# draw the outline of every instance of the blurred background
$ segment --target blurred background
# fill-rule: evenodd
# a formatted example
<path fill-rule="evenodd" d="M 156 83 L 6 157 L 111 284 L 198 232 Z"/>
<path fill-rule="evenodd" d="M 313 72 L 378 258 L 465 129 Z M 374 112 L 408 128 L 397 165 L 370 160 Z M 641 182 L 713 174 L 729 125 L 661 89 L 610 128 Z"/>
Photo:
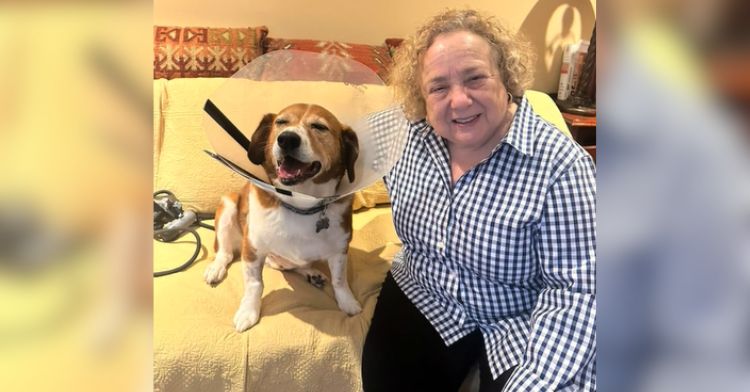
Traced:
<path fill-rule="evenodd" d="M 556 89 L 562 44 L 589 37 L 597 23 L 596 69 L 598 220 L 598 383 L 601 391 L 750 391 L 750 134 L 750 2 L 739 0 L 704 0 L 612 1 L 596 9 L 596 2 L 565 1 L 507 2 L 509 24 L 525 34 L 538 49 L 536 89 L 552 93 Z M 32 1 L 0 5 L 0 304 L 0 390 L 139 390 L 151 390 L 151 208 L 153 24 L 190 25 L 201 12 L 209 19 L 224 7 L 247 7 L 221 3 L 208 9 L 200 2 L 181 2 L 184 13 L 169 13 L 170 1 L 151 2 Z M 416 2 L 402 15 L 387 15 L 385 35 L 401 36 L 440 7 L 465 5 L 458 2 Z M 291 8 L 264 2 L 257 20 L 283 20 Z M 235 20 L 223 25 L 255 25 L 253 20 Z M 367 43 L 367 28 L 351 41 Z M 326 23 L 321 23 L 319 39 L 327 39 Z M 566 5 L 586 12 L 567 13 Z M 498 9 L 504 2 L 481 5 Z M 292 38 L 294 30 L 280 30 Z M 217 25 L 215 18 L 201 24 Z"/>
<path fill-rule="evenodd" d="M 48 391 L 151 390 L 151 206 L 150 202 L 151 154 L 151 4 L 147 2 L 4 2 L 0 7 L 0 175 L 0 317 L 0 391 Z"/>
<path fill-rule="evenodd" d="M 616 1 L 601 7 L 598 20 L 597 95 L 599 128 L 597 133 L 598 185 L 598 378 L 601 391 L 750 391 L 750 176 L 748 154 L 750 138 L 750 3 L 743 1 L 694 1 Z"/>

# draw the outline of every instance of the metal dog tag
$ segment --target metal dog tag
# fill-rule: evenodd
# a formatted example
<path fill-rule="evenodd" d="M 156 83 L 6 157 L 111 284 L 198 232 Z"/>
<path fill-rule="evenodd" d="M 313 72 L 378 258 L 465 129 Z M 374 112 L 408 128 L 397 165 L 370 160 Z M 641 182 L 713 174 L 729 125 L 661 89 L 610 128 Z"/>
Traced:
<path fill-rule="evenodd" d="M 328 229 L 329 225 L 329 219 L 324 214 L 316 223 L 316 233 L 318 233 L 322 230 Z"/>

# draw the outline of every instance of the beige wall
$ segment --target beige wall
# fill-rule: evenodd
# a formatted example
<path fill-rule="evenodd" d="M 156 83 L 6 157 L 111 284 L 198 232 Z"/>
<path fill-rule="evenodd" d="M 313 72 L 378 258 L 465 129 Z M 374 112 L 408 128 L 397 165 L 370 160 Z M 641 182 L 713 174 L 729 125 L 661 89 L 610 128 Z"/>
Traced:
<path fill-rule="evenodd" d="M 537 2 L 512 0 L 474 0 L 470 2 L 453 0 L 377 0 L 366 2 L 358 2 L 350 0 L 267 0 L 263 1 L 213 0 L 154 0 L 154 25 L 235 27 L 267 25 L 270 36 L 284 38 L 305 38 L 371 44 L 382 44 L 385 38 L 404 37 L 410 34 L 426 19 L 445 7 L 473 7 L 496 15 L 512 29 L 522 32 L 535 48 L 537 52 L 535 89 L 548 92 L 556 91 L 560 68 L 561 45 L 581 38 L 589 40 L 595 20 L 596 0 L 542 0 Z"/>

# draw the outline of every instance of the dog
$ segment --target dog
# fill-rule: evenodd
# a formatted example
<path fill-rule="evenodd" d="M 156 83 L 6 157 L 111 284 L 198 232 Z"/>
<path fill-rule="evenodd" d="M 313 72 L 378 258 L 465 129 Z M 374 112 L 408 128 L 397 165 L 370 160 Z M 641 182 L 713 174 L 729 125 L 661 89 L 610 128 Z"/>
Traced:
<path fill-rule="evenodd" d="M 249 182 L 240 192 L 223 196 L 215 215 L 216 240 L 215 245 L 216 256 L 203 275 L 207 284 L 214 286 L 224 279 L 236 252 L 240 253 L 243 266 L 244 294 L 234 318 L 234 325 L 238 333 L 247 330 L 259 321 L 263 288 L 262 271 L 264 264 L 276 269 L 293 271 L 302 275 L 314 286 L 322 288 L 327 280 L 325 275 L 311 266 L 314 261 L 327 261 L 331 271 L 331 282 L 339 308 L 348 315 L 361 313 L 361 306 L 352 293 L 347 280 L 347 255 L 352 232 L 352 197 L 348 196 L 323 206 L 263 190 Z M 248 155 L 252 163 L 262 166 L 272 184 L 278 188 L 320 197 L 334 195 L 345 174 L 352 183 L 355 178 L 354 164 L 359 154 L 358 137 L 351 128 L 340 123 L 338 119 L 325 108 L 312 104 L 295 104 L 281 110 L 278 114 L 269 113 L 263 117 L 251 138 Z"/>

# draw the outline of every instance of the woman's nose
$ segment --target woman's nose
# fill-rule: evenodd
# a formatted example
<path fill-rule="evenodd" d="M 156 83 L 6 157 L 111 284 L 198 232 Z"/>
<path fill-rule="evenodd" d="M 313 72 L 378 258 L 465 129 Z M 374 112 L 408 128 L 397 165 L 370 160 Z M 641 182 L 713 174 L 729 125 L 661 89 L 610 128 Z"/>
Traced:
<path fill-rule="evenodd" d="M 455 109 L 465 107 L 471 105 L 472 101 L 471 97 L 469 96 L 468 91 L 465 86 L 460 85 L 451 87 L 450 94 L 450 100 L 451 108 Z"/>

